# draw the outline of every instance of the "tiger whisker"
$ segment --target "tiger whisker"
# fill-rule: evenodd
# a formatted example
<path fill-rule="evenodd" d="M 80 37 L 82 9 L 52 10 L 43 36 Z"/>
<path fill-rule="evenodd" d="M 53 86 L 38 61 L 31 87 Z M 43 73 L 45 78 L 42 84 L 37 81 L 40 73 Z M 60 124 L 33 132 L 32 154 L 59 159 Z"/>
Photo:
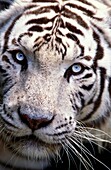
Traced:
<path fill-rule="evenodd" d="M 81 162 L 87 170 L 89 166 L 92 170 L 93 169 L 88 161 L 83 157 L 71 143 L 68 138 L 65 144 L 65 146 L 69 148 L 69 150 L 71 150 L 73 154 L 79 158 L 80 161 L 81 159 Z M 76 141 L 75 140 L 74 143 L 77 147 L 78 145 Z"/>
<path fill-rule="evenodd" d="M 97 161 L 101 164 L 106 168 L 109 170 L 111 169 L 107 166 L 93 155 L 82 143 L 82 142 L 74 138 L 71 137 L 67 139 L 69 140 L 73 143 L 76 144 L 77 147 L 81 149 L 82 153 L 84 153 L 84 155 L 86 158 L 86 159 L 85 159 L 80 161 L 83 163 L 84 160 L 85 164 L 87 162 L 87 164 L 89 168 L 93 168 L 90 166 L 89 167 L 89 163 L 93 166 L 90 160 L 87 155 L 91 156 L 93 159 Z M 70 146 L 73 148 L 74 151 L 74 147 L 70 142 Z M 83 157 L 79 155 L 81 158 L 82 159 L 83 159 Z M 88 160 L 86 162 L 86 160 L 87 159 Z"/>
<path fill-rule="evenodd" d="M 70 146 L 72 146 L 74 148 L 74 146 L 71 144 L 74 143 L 77 147 L 80 148 L 81 151 L 81 153 L 78 152 L 80 154 L 79 156 L 80 156 L 81 159 L 81 162 L 84 161 L 85 164 L 87 162 L 87 166 L 93 169 L 92 163 L 91 162 L 85 151 L 85 150 L 82 143 L 82 141 L 78 142 L 79 140 L 76 139 L 76 140 L 74 140 L 72 138 L 68 138 L 69 141 L 70 141 Z M 81 153 L 84 153 L 85 157 L 84 159 Z M 89 152 L 87 148 L 87 152 Z M 81 144 L 79 145 L 79 144 Z M 81 156 L 80 155 L 81 155 Z"/>

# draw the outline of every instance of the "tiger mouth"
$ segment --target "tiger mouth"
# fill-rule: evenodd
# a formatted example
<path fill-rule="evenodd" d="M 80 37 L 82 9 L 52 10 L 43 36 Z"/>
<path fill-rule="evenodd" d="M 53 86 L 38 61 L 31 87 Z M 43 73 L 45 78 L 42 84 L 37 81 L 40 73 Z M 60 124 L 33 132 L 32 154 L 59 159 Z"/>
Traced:
<path fill-rule="evenodd" d="M 12 143 L 22 143 L 29 144 L 35 146 L 33 145 L 37 146 L 40 146 L 51 147 L 60 145 L 60 143 L 49 143 L 42 140 L 35 136 L 36 135 L 30 134 L 32 135 L 28 135 L 19 137 L 13 137 L 11 140 Z"/>
<path fill-rule="evenodd" d="M 10 149 L 14 151 L 12 152 L 16 154 L 20 157 L 22 157 L 26 159 L 35 160 L 39 161 L 39 160 L 41 161 L 46 160 L 46 156 L 45 152 L 46 153 L 50 156 L 51 155 L 53 155 L 53 153 L 58 153 L 61 149 L 62 145 L 61 147 L 60 143 L 51 143 L 43 141 L 34 135 L 32 134 L 30 135 L 29 135 L 18 137 L 12 137 L 12 139 L 7 143 L 8 149 Z"/>
<path fill-rule="evenodd" d="M 14 137 L 10 140 L 13 142 L 21 142 L 28 141 L 26 142 L 31 141 L 38 143 L 44 143 L 45 145 L 45 142 L 44 142 L 34 135 L 32 134 L 30 135 L 22 136 L 18 137 Z"/>
<path fill-rule="evenodd" d="M 33 140 L 31 141 L 39 142 L 41 140 L 34 135 L 32 134 L 30 135 L 22 136 L 18 137 L 14 137 L 13 136 L 12 141 L 16 142 L 28 140 L 27 141 Z"/>

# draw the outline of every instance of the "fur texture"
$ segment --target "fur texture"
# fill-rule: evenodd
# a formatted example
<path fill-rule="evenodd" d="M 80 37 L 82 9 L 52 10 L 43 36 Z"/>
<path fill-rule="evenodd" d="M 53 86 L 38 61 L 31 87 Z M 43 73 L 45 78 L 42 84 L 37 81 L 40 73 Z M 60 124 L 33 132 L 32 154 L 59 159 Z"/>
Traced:
<path fill-rule="evenodd" d="M 34 169 L 39 170 L 51 165 L 49 160 L 52 158 L 56 160 L 59 157 L 61 148 L 65 150 L 68 156 L 70 155 L 69 148 L 79 157 L 86 168 L 93 169 L 88 158 L 91 153 L 83 146 L 83 142 L 89 142 L 96 143 L 101 150 L 103 142 L 107 145 L 110 145 L 111 137 L 111 63 L 111 2 L 108 0 L 69 0 L 65 1 L 59 0 L 18 0 L 14 1 L 0 1 L 0 9 L 2 9 L 0 13 L 0 160 L 1 170 L 7 170 L 12 168 L 21 170 L 25 169 L 30 170 Z M 82 154 L 77 151 L 74 145 L 81 148 Z M 102 167 L 108 168 L 106 164 Z M 5 10 L 6 3 L 7 5 Z"/>

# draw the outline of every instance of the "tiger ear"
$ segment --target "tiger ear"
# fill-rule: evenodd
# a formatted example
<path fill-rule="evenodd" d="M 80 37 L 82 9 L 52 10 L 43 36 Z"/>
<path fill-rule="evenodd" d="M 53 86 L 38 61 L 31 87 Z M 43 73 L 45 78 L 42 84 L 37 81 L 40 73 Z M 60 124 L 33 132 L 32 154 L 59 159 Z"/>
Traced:
<path fill-rule="evenodd" d="M 12 4 L 13 0 L 0 0 L 0 11 L 7 9 L 8 9 L 11 4 Z"/>

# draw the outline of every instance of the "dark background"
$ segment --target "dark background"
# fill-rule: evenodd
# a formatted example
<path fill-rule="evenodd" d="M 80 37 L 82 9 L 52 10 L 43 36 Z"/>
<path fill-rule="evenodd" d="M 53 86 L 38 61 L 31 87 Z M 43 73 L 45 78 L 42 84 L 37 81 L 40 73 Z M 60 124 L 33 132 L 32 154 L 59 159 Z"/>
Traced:
<path fill-rule="evenodd" d="M 53 159 L 51 163 L 52 166 L 47 168 L 46 170 L 88 170 L 86 169 L 91 170 L 109 170 L 107 169 L 111 170 L 111 145 L 110 148 L 108 146 L 107 148 L 102 150 L 101 152 L 101 154 L 98 150 L 97 146 L 93 144 L 84 144 L 84 146 L 88 148 L 88 149 L 94 156 L 95 157 L 100 160 L 102 163 L 101 163 L 96 160 L 90 156 L 88 155 L 87 155 L 91 162 L 90 163 L 90 164 L 92 168 L 88 167 L 87 168 L 85 167 L 80 163 L 80 159 L 77 158 L 74 154 L 75 153 L 71 153 L 74 159 L 74 161 L 71 160 L 71 156 L 70 159 L 70 168 L 68 163 L 69 162 L 66 154 L 62 149 L 61 153 L 62 161 L 60 160 L 59 159 L 58 163 L 55 163 Z M 75 145 L 75 148 L 79 151 L 80 154 L 81 152 L 81 150 L 77 148 L 76 147 Z M 107 168 L 103 165 L 101 164 L 103 163 L 104 164 L 109 168 Z M 84 158 L 86 157 L 83 154 Z M 81 164 L 81 168 L 80 166 Z"/>

